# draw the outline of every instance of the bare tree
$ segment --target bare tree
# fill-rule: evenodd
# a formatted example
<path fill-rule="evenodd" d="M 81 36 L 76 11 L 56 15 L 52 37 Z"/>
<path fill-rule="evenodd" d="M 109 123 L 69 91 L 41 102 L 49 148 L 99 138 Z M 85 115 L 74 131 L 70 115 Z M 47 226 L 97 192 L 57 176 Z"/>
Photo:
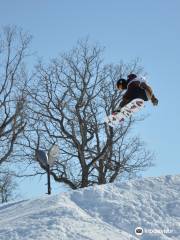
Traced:
<path fill-rule="evenodd" d="M 3 203 L 7 202 L 11 200 L 14 200 L 15 196 L 16 198 L 17 183 L 16 183 L 12 173 L 8 170 L 5 171 L 1 172 L 0 173 L 0 202 Z"/>
<path fill-rule="evenodd" d="M 31 103 L 28 108 L 31 112 L 31 117 L 26 134 L 26 143 L 22 144 L 33 151 L 39 147 L 47 150 L 51 144 L 55 143 L 59 145 L 60 149 L 60 157 L 55 163 L 51 170 L 51 174 L 57 182 L 62 182 L 68 185 L 73 189 L 89 186 L 95 184 L 104 184 L 108 182 L 112 182 L 119 176 L 125 172 L 129 174 L 143 170 L 150 166 L 152 162 L 152 154 L 146 150 L 139 138 L 135 137 L 131 138 L 129 134 L 135 120 L 132 118 L 117 128 L 113 129 L 104 123 L 104 117 L 112 111 L 121 98 L 121 93 L 117 92 L 114 86 L 117 79 L 124 76 L 132 69 L 137 72 L 141 71 L 136 62 L 130 65 L 126 65 L 122 63 L 116 66 L 112 65 L 104 65 L 102 59 L 102 49 L 97 46 L 91 46 L 86 42 L 79 42 L 77 47 L 67 54 L 64 54 L 51 62 L 49 66 L 44 66 L 41 62 L 37 67 L 36 83 L 33 84 L 34 88 L 30 90 L 31 94 Z M 46 166 L 39 162 L 41 168 L 47 171 Z M 31 161 L 32 153 L 30 150 L 29 155 Z M 26 147 L 26 157 L 28 155 Z"/>
<path fill-rule="evenodd" d="M 8 160 L 13 153 L 13 149 L 17 141 L 18 136 L 20 136 L 24 130 L 25 126 L 24 109 L 26 97 L 25 93 L 26 79 L 24 60 L 27 55 L 27 51 L 28 47 L 31 37 L 15 27 L 5 27 L 2 32 L 0 36 L 0 164 L 1 164 Z"/>

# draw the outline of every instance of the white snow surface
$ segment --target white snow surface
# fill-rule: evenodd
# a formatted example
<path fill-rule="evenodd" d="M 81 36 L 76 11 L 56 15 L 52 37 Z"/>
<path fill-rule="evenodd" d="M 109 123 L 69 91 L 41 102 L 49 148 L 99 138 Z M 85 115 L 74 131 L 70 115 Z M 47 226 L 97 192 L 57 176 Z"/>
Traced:
<path fill-rule="evenodd" d="M 173 176 L 169 176 L 149 178 L 128 181 L 124 183 L 116 183 L 90 187 L 53 196 L 46 196 L 36 199 L 9 203 L 0 205 L 0 240 L 94 240 L 171 240 L 180 240 L 180 174 Z M 144 231 L 141 237 L 135 234 L 135 227 L 141 227 Z"/>

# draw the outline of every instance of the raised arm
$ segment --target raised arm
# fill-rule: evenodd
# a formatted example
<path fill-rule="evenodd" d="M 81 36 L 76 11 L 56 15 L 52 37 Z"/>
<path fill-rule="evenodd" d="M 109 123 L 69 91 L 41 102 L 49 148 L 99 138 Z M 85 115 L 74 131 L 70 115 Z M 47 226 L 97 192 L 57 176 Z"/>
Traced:
<path fill-rule="evenodd" d="M 147 96 L 150 101 L 151 99 L 151 101 L 154 106 L 158 105 L 158 100 L 153 93 L 153 91 L 151 87 L 147 84 L 145 82 L 141 82 L 140 85 L 140 87 L 146 91 Z"/>

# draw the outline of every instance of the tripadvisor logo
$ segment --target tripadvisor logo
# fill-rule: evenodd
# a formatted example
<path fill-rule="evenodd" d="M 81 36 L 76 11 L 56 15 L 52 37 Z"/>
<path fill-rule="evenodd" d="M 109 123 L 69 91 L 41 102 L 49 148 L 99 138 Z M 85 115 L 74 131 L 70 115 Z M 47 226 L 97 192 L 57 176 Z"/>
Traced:
<path fill-rule="evenodd" d="M 141 227 L 137 227 L 135 230 L 135 234 L 138 236 L 141 236 L 143 233 L 143 229 Z"/>

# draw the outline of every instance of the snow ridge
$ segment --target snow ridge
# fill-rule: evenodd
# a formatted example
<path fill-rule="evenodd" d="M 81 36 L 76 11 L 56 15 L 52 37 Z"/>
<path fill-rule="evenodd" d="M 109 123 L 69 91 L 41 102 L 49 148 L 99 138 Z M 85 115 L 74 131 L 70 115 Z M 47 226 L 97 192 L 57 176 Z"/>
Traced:
<path fill-rule="evenodd" d="M 138 180 L 128 181 L 124 183 L 116 183 L 90 187 L 71 192 L 53 196 L 47 196 L 32 200 L 27 200 L 0 205 L 0 240 L 45 240 L 47 239 L 58 240 L 135 240 L 139 239 L 146 240 L 180 240 L 180 175 L 174 176 L 170 176 L 151 178 L 147 178 Z M 144 232 L 141 237 L 135 234 L 135 227 L 141 227 Z"/>

